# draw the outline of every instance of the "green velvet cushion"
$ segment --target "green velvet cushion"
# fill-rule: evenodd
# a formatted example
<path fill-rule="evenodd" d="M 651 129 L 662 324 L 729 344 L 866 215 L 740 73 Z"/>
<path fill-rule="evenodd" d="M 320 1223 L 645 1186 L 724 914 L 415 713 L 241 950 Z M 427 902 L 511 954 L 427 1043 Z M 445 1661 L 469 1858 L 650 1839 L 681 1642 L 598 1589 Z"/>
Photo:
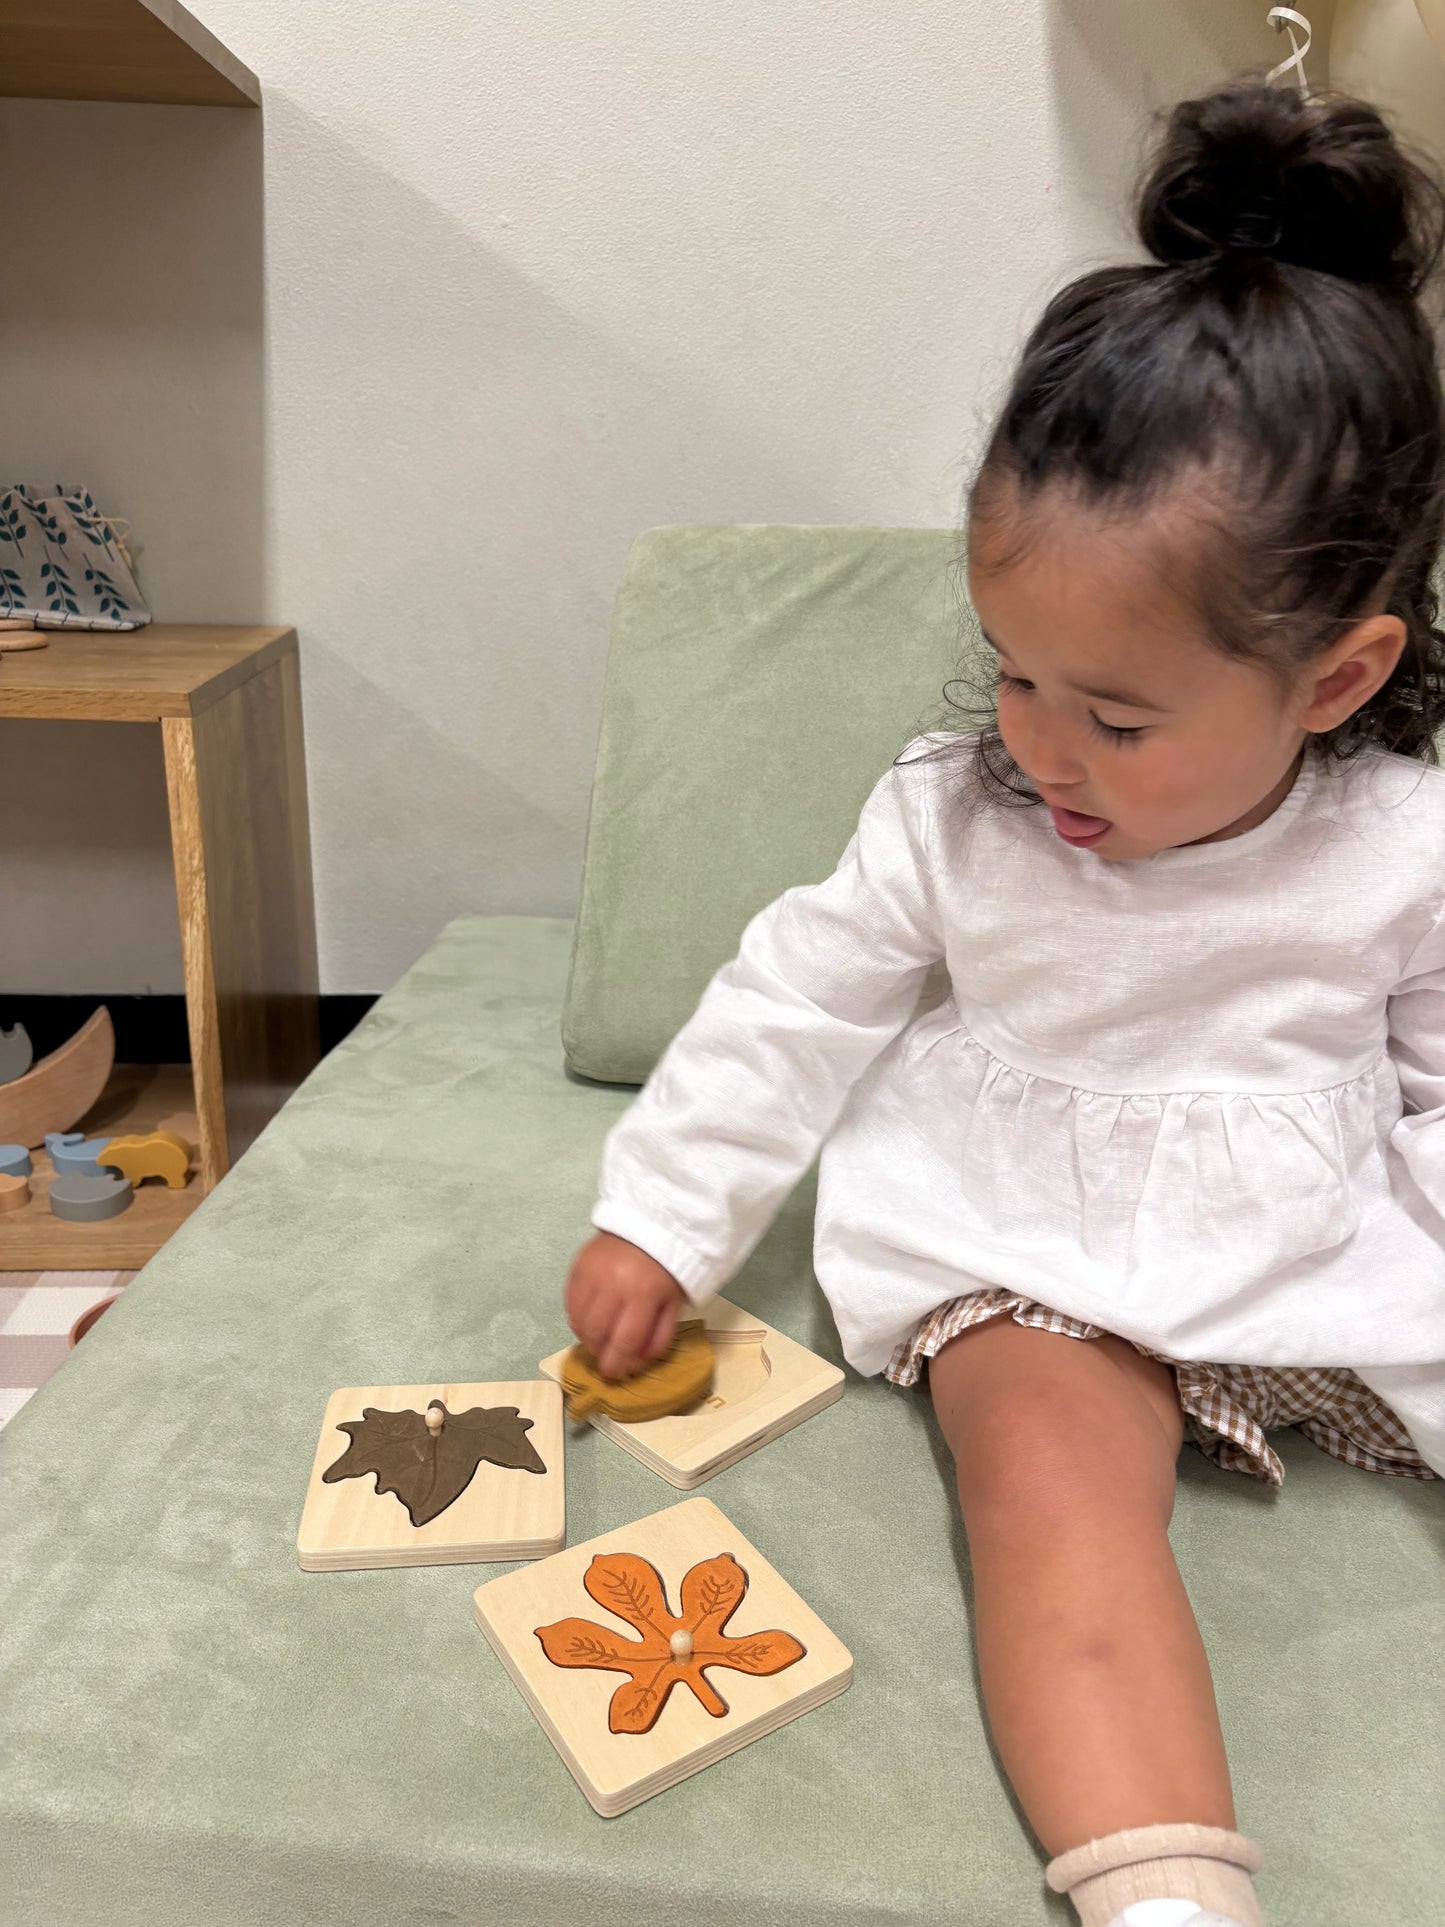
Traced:
<path fill-rule="evenodd" d="M 911 736 L 939 721 L 945 710 L 942 690 L 977 635 L 966 597 L 959 536 L 951 530 L 754 525 L 662 527 L 644 532 L 632 546 L 615 608 L 573 960 L 562 1019 L 569 1067 L 590 1078 L 640 1084 L 694 1007 L 713 972 L 731 956 L 750 916 L 791 885 L 819 880 L 834 869 L 870 790 Z"/>
<path fill-rule="evenodd" d="M 233 1173 L 6 1430 L 0 1443 L 0 1923 L 65 1927 L 653 1927 L 1017 1927 L 1066 1921 L 993 1762 L 975 1692 L 968 1569 L 948 1464 L 926 1396 L 849 1376 L 842 1401 L 703 1487 L 852 1649 L 857 1677 L 848 1693 L 616 1820 L 594 1815 L 469 1615 L 472 1589 L 501 1566 L 305 1575 L 295 1566 L 294 1538 L 325 1401 L 343 1384 L 522 1377 L 565 1338 L 559 1295 L 592 1201 L 599 1144 L 631 1094 L 568 1079 L 556 1040 L 572 928 L 564 921 L 501 917 L 456 923 L 295 1097 Z M 1271 1927 L 1435 1927 L 1440 1911 L 1441 1489 L 1351 1472 L 1291 1433 L 1278 1436 L 1289 1480 L 1278 1496 L 1185 1450 L 1173 1537 L 1213 1660 L 1243 1826 L 1266 1850 L 1261 1890 Z M 730 1291 L 737 1300 L 834 1360 L 837 1340 L 810 1271 L 812 1181 L 803 1182 Z M 590 1428 L 568 1440 L 567 1491 L 571 1543 L 678 1502 L 680 1495 Z"/>

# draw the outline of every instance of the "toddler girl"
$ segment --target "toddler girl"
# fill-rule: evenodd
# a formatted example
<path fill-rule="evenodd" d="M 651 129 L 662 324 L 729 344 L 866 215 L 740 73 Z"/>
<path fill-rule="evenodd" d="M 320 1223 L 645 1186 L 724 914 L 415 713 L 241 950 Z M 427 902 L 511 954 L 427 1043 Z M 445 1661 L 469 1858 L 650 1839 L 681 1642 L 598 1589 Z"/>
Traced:
<path fill-rule="evenodd" d="M 852 1366 L 904 1386 L 926 1381 L 952 1455 L 973 1568 L 981 1678 L 994 1740 L 1017 1795 L 1084 1927 L 1257 1926 L 1257 1847 L 1238 1832 L 1207 1661 L 1167 1538 L 1176 1457 L 1186 1436 L 1224 1468 L 1282 1482 L 1267 1430 L 1298 1423 L 1321 1448 L 1365 1471 L 1422 1480 L 1445 1473 L 1445 780 L 1433 763 L 1445 653 L 1431 581 L 1445 504 L 1445 420 L 1432 336 L 1417 300 L 1442 250 L 1443 192 L 1367 104 L 1248 81 L 1176 107 L 1138 198 L 1138 229 L 1153 261 L 1089 272 L 1056 295 L 1033 332 L 968 498 L 968 582 L 998 686 L 984 725 L 922 733 L 875 786 L 834 874 L 764 907 L 605 1143 L 594 1226 L 567 1283 L 568 1319 L 609 1376 L 628 1376 L 670 1343 L 679 1310 L 724 1286 L 821 1146 L 814 1264 Z M 923 994 L 941 959 L 952 995 Z"/>

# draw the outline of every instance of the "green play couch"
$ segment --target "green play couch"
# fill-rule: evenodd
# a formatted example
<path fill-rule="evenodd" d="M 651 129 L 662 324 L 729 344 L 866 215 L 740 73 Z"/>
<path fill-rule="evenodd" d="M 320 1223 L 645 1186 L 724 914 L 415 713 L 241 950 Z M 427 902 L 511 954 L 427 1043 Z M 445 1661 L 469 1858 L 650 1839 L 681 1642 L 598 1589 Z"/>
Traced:
<path fill-rule="evenodd" d="M 956 537 L 948 532 L 756 526 L 648 530 L 633 546 L 616 608 L 579 918 L 461 918 L 306 1083 L 246 1157 L 0 1439 L 0 1927 L 398 1927 L 445 1922 L 470 1927 L 1013 1927 L 1066 1918 L 997 1770 L 981 1721 L 971 1647 L 968 1564 L 947 1461 L 925 1396 L 849 1376 L 843 1400 L 703 1488 L 853 1650 L 856 1677 L 848 1693 L 618 1819 L 595 1816 L 470 1617 L 471 1590 L 501 1568 L 459 1567 L 306 1575 L 293 1555 L 300 1507 L 328 1394 L 343 1384 L 517 1378 L 565 1340 L 561 1287 L 588 1223 L 601 1140 L 754 911 L 783 888 L 832 869 L 871 785 L 910 734 L 939 717 L 942 685 L 969 650 Z M 1436 1927 L 1442 1912 L 1441 1535 L 1445 1490 L 1352 1472 L 1292 1433 L 1278 1437 L 1289 1480 L 1279 1495 L 1184 1452 L 1174 1538 L 1213 1659 L 1243 1826 L 1266 1850 L 1261 1892 L 1273 1927 Z M 835 1360 L 836 1335 L 810 1269 L 812 1184 L 805 1178 L 729 1294 Z M 573 1543 L 677 1501 L 676 1492 L 589 1428 L 568 1446 L 568 1531 Z"/>

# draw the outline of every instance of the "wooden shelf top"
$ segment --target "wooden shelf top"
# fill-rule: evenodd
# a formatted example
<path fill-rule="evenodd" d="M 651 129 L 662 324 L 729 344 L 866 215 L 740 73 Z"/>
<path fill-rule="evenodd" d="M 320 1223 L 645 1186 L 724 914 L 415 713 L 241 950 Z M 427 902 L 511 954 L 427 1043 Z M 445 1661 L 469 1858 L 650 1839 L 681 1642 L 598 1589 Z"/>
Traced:
<path fill-rule="evenodd" d="M 283 627 L 153 624 L 131 632 L 49 630 L 45 649 L 0 654 L 0 717 L 88 720 L 150 721 L 198 713 L 296 646 L 295 630 Z"/>
<path fill-rule="evenodd" d="M 176 0 L 0 0 L 0 96 L 189 105 L 255 107 L 261 103 L 261 88 L 256 76 Z"/>

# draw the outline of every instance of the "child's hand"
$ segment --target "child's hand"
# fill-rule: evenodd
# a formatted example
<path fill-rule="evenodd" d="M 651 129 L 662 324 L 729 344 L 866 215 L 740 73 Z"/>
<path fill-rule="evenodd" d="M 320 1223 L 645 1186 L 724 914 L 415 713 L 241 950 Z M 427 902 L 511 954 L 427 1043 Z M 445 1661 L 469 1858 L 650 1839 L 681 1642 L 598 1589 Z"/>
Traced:
<path fill-rule="evenodd" d="M 599 1231 L 581 1248 L 573 1262 L 565 1293 L 566 1316 L 573 1331 L 592 1353 L 602 1376 L 615 1379 L 631 1377 L 672 1345 L 680 1311 L 687 1297 L 673 1275 L 642 1249 L 613 1234 Z"/>

